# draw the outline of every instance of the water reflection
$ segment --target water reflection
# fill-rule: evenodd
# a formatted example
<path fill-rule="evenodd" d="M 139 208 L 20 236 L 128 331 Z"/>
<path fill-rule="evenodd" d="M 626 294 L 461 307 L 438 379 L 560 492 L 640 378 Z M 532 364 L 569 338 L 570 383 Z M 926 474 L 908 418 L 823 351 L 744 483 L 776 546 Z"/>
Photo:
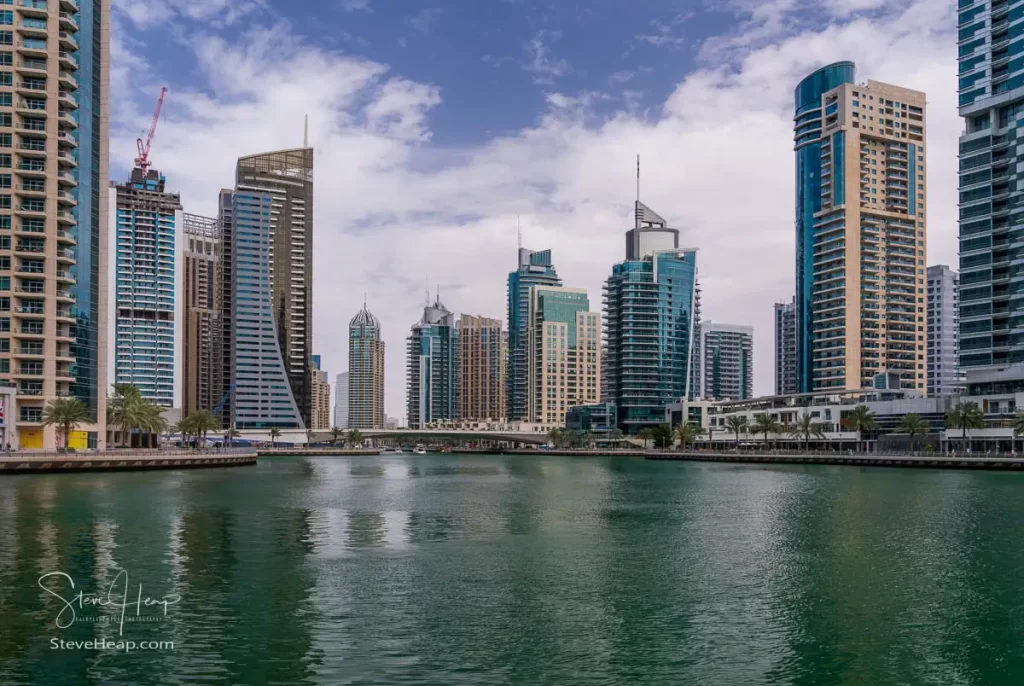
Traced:
<path fill-rule="evenodd" d="M 299 459 L 262 462 L 258 468 L 160 474 L 61 475 L 0 479 L 0 683 L 344 683 L 353 681 L 453 683 L 1019 683 L 1024 681 L 1024 602 L 1018 596 L 1024 526 L 1020 476 L 809 467 L 766 470 L 742 467 L 651 463 L 624 458 L 569 459 L 541 455 L 525 458 L 442 456 Z M 109 584 L 123 568 L 151 595 L 180 594 L 165 621 L 129 627 L 133 639 L 174 640 L 175 651 L 117 656 L 89 651 L 53 652 L 47 647 L 59 602 L 35 585 L 42 570 L 63 569 L 91 591 Z M 63 636 L 76 639 L 114 635 L 113 624 L 78 624 Z"/>

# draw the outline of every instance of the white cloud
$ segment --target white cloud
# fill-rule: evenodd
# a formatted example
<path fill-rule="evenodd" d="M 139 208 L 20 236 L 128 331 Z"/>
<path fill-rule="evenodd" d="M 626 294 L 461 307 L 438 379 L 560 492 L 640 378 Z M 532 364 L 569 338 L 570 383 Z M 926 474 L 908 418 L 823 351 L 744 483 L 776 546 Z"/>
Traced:
<path fill-rule="evenodd" d="M 653 33 L 635 35 L 634 37 L 637 41 L 644 42 L 656 47 L 677 50 L 681 48 L 685 42 L 684 38 L 673 33 L 674 30 L 672 26 L 656 19 L 649 22 L 654 29 Z"/>
<path fill-rule="evenodd" d="M 341 8 L 348 12 L 368 12 L 372 11 L 370 4 L 370 0 L 341 0 Z"/>
<path fill-rule="evenodd" d="M 440 8 L 424 8 L 417 14 L 407 19 L 408 24 L 421 33 L 429 33 L 439 20 L 441 12 Z"/>
<path fill-rule="evenodd" d="M 562 77 L 571 72 L 571 65 L 564 59 L 552 56 L 550 44 L 561 39 L 561 32 L 552 30 L 542 29 L 523 45 L 528 60 L 523 69 L 532 74 L 534 83 L 545 85 L 552 85 L 556 78 Z"/>
<path fill-rule="evenodd" d="M 772 390 L 772 302 L 790 298 L 794 283 L 792 91 L 797 81 L 818 66 L 839 59 L 856 59 L 860 75 L 922 90 L 929 94 L 929 263 L 956 264 L 956 144 L 960 126 L 955 103 L 955 21 L 949 8 L 936 8 L 933 0 L 921 0 L 863 18 L 856 15 L 744 48 L 685 77 L 654 116 L 641 116 L 628 108 L 599 120 L 593 105 L 605 95 L 552 93 L 536 125 L 470 149 L 448 150 L 430 143 L 430 112 L 445 94 L 433 86 L 389 75 L 386 65 L 328 52 L 301 41 L 284 26 L 251 31 L 234 44 L 202 33 L 191 40 L 205 84 L 190 90 L 174 83 L 153 154 L 155 164 L 182 193 L 187 212 L 214 213 L 217 189 L 231 185 L 237 156 L 299 144 L 307 112 L 316 153 L 314 345 L 332 376 L 347 366 L 346 326 L 367 292 L 370 309 L 382 319 L 387 346 L 387 412 L 404 416 L 404 339 L 422 308 L 424 282 L 440 285 L 442 299 L 455 311 L 504 318 L 506 273 L 515 266 L 516 216 L 520 217 L 526 246 L 551 249 L 565 284 L 588 288 L 593 308 L 600 309 L 601 284 L 621 254 L 634 193 L 635 155 L 643 157 L 642 199 L 682 230 L 684 244 L 698 247 L 706 317 L 756 327 L 756 392 Z M 138 113 L 114 131 L 114 167 L 123 169 L 134 155 L 134 138 L 147 121 L 154 84 L 174 74 L 155 74 L 131 85 L 142 93 L 116 93 L 117 110 Z M 553 79 L 570 71 L 547 51 L 557 34 L 541 31 L 528 46 L 534 78 Z"/>

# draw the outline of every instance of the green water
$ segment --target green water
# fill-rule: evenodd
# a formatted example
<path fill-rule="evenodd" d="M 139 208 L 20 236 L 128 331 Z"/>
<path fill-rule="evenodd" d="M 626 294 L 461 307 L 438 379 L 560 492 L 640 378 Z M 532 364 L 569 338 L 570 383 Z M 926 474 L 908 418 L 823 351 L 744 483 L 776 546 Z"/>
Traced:
<path fill-rule="evenodd" d="M 0 480 L 0 684 L 358 684 L 1024 684 L 1024 477 L 1012 474 L 821 467 L 776 468 L 649 462 L 628 458 L 398 456 L 262 459 L 257 467 L 183 472 L 6 476 Z M 131 597 L 181 598 L 163 617 L 158 605 L 141 610 L 141 620 L 116 624 L 119 608 L 85 606 L 66 630 L 53 624 L 64 603 L 37 586 L 40 575 L 63 570 L 81 591 L 107 596 L 118 567 L 128 571 Z M 52 642 L 98 639 L 175 642 L 158 650 L 52 649 Z M 74 594 L 66 583 L 53 585 L 64 598 Z"/>

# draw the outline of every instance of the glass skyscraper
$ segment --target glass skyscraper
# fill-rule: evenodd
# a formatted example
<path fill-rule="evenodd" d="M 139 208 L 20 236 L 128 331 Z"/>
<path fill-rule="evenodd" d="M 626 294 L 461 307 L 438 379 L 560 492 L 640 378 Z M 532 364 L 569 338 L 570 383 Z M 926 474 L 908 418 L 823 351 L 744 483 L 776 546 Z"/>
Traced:
<path fill-rule="evenodd" d="M 665 407 L 682 398 L 693 399 L 697 390 L 700 311 L 696 251 L 678 249 L 678 231 L 667 228 L 665 220 L 638 201 L 635 207 L 635 227 L 627 235 L 627 260 L 614 266 L 604 288 L 605 328 L 604 390 L 600 402 L 616 404 L 619 428 L 630 434 L 665 423 Z"/>
<path fill-rule="evenodd" d="M 347 392 L 347 428 L 360 429 L 378 429 L 384 426 L 385 343 L 381 339 L 381 323 L 369 310 L 364 302 L 363 308 L 351 319 L 349 326 L 349 366 Z M 343 386 L 339 375 L 339 389 Z"/>
<path fill-rule="evenodd" d="M 410 335 L 407 340 L 407 400 L 408 422 L 410 429 L 421 429 L 428 423 L 441 420 L 453 420 L 458 418 L 458 334 L 453 314 L 447 310 L 438 297 L 433 304 L 428 304 L 420 321 L 412 326 Z"/>
<path fill-rule="evenodd" d="M 959 0 L 959 113 L 965 119 L 965 131 L 959 140 L 960 336 L 960 370 L 965 373 L 970 395 L 995 390 L 985 385 L 997 383 L 1003 392 L 1024 391 L 1024 272 L 1017 266 L 1019 245 L 1024 238 L 1024 206 L 1020 190 L 1022 153 L 1019 148 L 1024 137 L 1024 7 L 1024 0 Z"/>
<path fill-rule="evenodd" d="M 528 414 L 528 336 L 530 289 L 534 286 L 562 286 L 561 281 L 552 263 L 551 250 L 535 252 L 521 247 L 518 252 L 518 269 L 508 275 L 507 305 L 508 315 L 508 353 L 506 402 L 508 406 L 507 414 L 510 421 L 526 421 Z"/>

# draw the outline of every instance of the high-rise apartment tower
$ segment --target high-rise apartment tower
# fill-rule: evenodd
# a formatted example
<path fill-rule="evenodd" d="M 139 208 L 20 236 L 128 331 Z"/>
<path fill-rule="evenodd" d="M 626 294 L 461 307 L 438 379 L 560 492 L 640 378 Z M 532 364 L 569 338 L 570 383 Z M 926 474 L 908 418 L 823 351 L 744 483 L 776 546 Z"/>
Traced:
<path fill-rule="evenodd" d="M 775 303 L 774 308 L 774 322 L 775 340 L 774 354 L 775 376 L 775 395 L 797 394 L 797 384 L 796 323 L 795 299 L 788 303 Z"/>
<path fill-rule="evenodd" d="M 459 418 L 466 420 L 498 420 L 505 417 L 505 367 L 506 351 L 502 325 L 499 320 L 462 315 L 457 323 L 459 347 L 458 382 L 458 398 Z"/>
<path fill-rule="evenodd" d="M 413 325 L 407 341 L 407 406 L 409 429 L 420 429 L 430 422 L 442 420 L 453 420 L 458 418 L 458 334 L 453 314 L 445 308 L 438 297 L 432 305 L 428 303 L 419 322 Z"/>
<path fill-rule="evenodd" d="M 873 81 L 856 84 L 854 63 L 842 62 L 822 68 L 801 81 L 795 92 L 795 141 L 797 176 L 796 316 L 798 391 L 870 388 L 877 373 L 898 373 L 903 388 L 925 389 L 925 270 L 926 218 L 925 93 Z"/>
<path fill-rule="evenodd" d="M 367 309 L 364 302 L 364 307 L 350 321 L 349 330 L 348 429 L 378 429 L 384 426 L 385 343 L 381 340 L 381 329 L 379 320 Z"/>
<path fill-rule="evenodd" d="M 56 427 L 44 427 L 41 422 L 44 405 L 55 397 L 71 395 L 85 402 L 91 416 L 69 438 L 70 446 L 80 449 L 105 446 L 107 363 L 107 258 L 110 3 L 104 0 L 12 1 L 0 8 L 0 144 L 0 286 L 0 382 L 17 389 L 12 401 L 4 407 L 4 442 L 18 448 L 56 448 Z"/>
<path fill-rule="evenodd" d="M 528 384 L 529 370 L 527 362 L 528 354 L 529 299 L 532 286 L 561 286 L 561 281 L 552 263 L 551 250 L 535 252 L 521 247 L 518 252 L 518 269 L 509 274 L 507 284 L 508 340 L 508 354 L 506 391 L 507 419 L 514 421 L 525 421 L 528 415 Z"/>
<path fill-rule="evenodd" d="M 959 367 L 959 275 L 946 265 L 934 265 L 927 268 L 927 361 L 928 389 L 930 395 L 955 395 L 964 391 L 965 377 Z"/>
<path fill-rule="evenodd" d="M 700 333 L 702 340 L 700 373 L 702 398 L 717 400 L 745 400 L 753 397 L 753 328 L 745 325 L 736 325 L 704 320 L 701 325 Z"/>
<path fill-rule="evenodd" d="M 183 395 L 183 417 L 200 410 L 212 412 L 216 409 L 224 393 L 223 336 L 221 321 L 221 299 L 224 288 L 221 278 L 221 250 L 220 223 L 217 219 L 188 214 L 183 215 L 184 248 L 184 324 L 183 329 L 184 351 L 182 355 Z"/>

